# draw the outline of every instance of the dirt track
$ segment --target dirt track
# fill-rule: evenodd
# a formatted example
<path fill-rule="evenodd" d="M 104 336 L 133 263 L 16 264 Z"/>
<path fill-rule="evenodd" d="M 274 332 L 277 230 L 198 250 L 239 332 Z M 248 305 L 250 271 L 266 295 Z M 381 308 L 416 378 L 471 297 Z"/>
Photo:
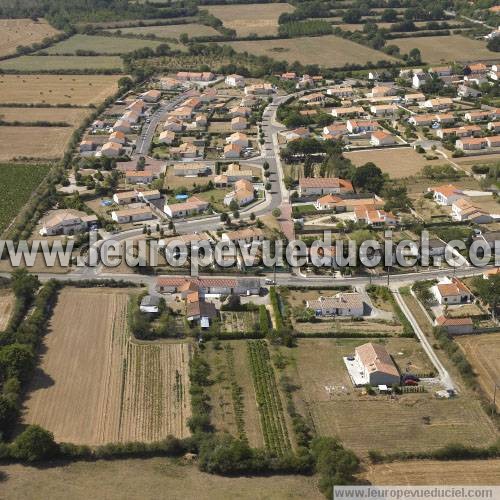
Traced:
<path fill-rule="evenodd" d="M 7 326 L 11 316 L 14 303 L 14 298 L 13 294 L 7 291 L 2 290 L 0 293 L 0 331 L 4 331 Z"/>

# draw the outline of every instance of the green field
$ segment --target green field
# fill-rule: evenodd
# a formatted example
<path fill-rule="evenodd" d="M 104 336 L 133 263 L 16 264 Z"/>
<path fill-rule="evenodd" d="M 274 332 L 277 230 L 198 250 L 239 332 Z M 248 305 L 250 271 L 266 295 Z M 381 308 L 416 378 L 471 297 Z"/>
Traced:
<path fill-rule="evenodd" d="M 120 56 L 22 56 L 17 58 L 9 59 L 0 62 L 0 69 L 32 72 L 35 71 L 57 71 L 90 69 L 103 70 L 109 70 L 121 72 L 123 64 Z"/>
<path fill-rule="evenodd" d="M 157 41 L 143 40 L 132 38 L 82 35 L 78 34 L 68 39 L 58 43 L 43 51 L 51 55 L 64 54 L 75 54 L 78 50 L 91 51 L 100 54 L 121 54 L 145 47 L 149 47 L 154 48 L 162 42 Z"/>
<path fill-rule="evenodd" d="M 40 184 L 51 168 L 47 165 L 28 165 L 0 164 L 0 235 L 7 228 L 10 223 L 29 199 L 32 193 Z"/>
<path fill-rule="evenodd" d="M 188 23 L 184 24 L 159 26 L 139 26 L 122 28 L 120 29 L 121 33 L 125 34 L 154 35 L 158 37 L 178 39 L 181 34 L 186 33 L 189 37 L 212 36 L 221 35 L 214 28 L 196 23 Z M 118 30 L 109 30 L 112 32 L 116 32 Z"/>

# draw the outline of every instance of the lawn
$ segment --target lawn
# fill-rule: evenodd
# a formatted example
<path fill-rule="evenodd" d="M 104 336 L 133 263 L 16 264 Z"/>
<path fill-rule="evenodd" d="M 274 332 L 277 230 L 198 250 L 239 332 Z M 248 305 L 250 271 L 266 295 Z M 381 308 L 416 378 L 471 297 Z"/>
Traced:
<path fill-rule="evenodd" d="M 73 131 L 73 127 L 33 127 L 11 126 L 0 126 L 0 161 L 5 161 L 17 158 L 57 159 L 63 156 L 68 141 L 71 136 Z"/>
<path fill-rule="evenodd" d="M 297 60 L 304 64 L 316 64 L 326 67 L 341 67 L 347 64 L 364 64 L 381 60 L 387 60 L 394 61 L 395 59 L 383 53 L 333 35 L 317 37 L 307 37 L 288 39 L 253 41 L 237 41 L 229 44 L 238 52 L 246 51 L 252 54 L 260 56 L 265 55 L 277 60 L 284 60 L 291 63 Z"/>
<path fill-rule="evenodd" d="M 6 70 L 27 71 L 31 72 L 38 71 L 55 71 L 78 70 L 89 69 L 102 70 L 106 70 L 118 72 L 122 71 L 123 64 L 120 56 L 22 56 L 16 58 L 4 60 L 0 62 L 0 69 Z"/>
<path fill-rule="evenodd" d="M 238 36 L 247 36 L 252 33 L 254 33 L 260 36 L 277 34 L 278 28 L 278 19 L 281 13 L 294 11 L 294 7 L 286 3 L 263 3 L 261 4 L 254 4 L 222 5 L 208 6 L 207 10 L 216 17 L 222 20 L 225 27 L 236 30 Z"/>
<path fill-rule="evenodd" d="M 178 39 L 182 33 L 186 33 L 190 38 L 204 36 L 216 36 L 221 34 L 214 29 L 215 28 L 195 23 L 188 23 L 184 24 L 159 26 L 138 26 L 122 28 L 120 29 L 121 33 L 126 34 L 153 35 L 163 38 L 171 38 Z"/>
<path fill-rule="evenodd" d="M 28 19 L 0 19 L 0 32 L 2 36 L 0 43 L 0 56 L 12 54 L 16 52 L 16 48 L 20 45 L 25 46 L 40 42 L 45 38 L 53 36 L 59 33 L 56 29 L 49 25 L 46 20 L 42 19 L 35 21 Z"/>
<path fill-rule="evenodd" d="M 147 47 L 156 48 L 161 42 L 157 41 L 118 37 L 96 36 L 77 34 L 46 49 L 43 51 L 53 55 L 64 55 L 75 54 L 78 50 L 91 51 L 100 54 L 120 54 L 127 53 L 140 48 Z"/>
<path fill-rule="evenodd" d="M 0 201 L 0 233 L 1 235 L 29 199 L 32 193 L 40 184 L 49 171 L 50 167 L 45 165 L 26 165 L 0 164 L 0 188 L 1 192 Z"/>
<path fill-rule="evenodd" d="M 99 103 L 118 89 L 117 82 L 120 77 L 116 75 L 0 75 L 0 103 L 12 103 L 35 104 L 40 103 L 53 105 L 58 104 L 70 104 L 80 106 L 86 106 Z"/>
<path fill-rule="evenodd" d="M 435 449 L 452 442 L 459 442 L 470 445 L 480 442 L 485 445 L 493 442 L 499 436 L 478 402 L 465 395 L 451 400 L 437 400 L 432 393 L 408 394 L 391 399 L 386 396 L 365 396 L 359 388 L 354 390 L 341 357 L 353 353 L 355 347 L 364 343 L 363 339 L 350 340 L 342 339 L 299 339 L 297 349 L 280 348 L 291 360 L 285 371 L 300 388 L 294 396 L 297 407 L 304 412 L 309 410 L 318 435 L 338 436 L 345 445 L 363 456 L 372 448 L 385 452 L 408 451 L 421 451 Z M 430 362 L 416 340 L 403 338 L 381 340 L 403 373 L 408 366 L 414 372 L 430 370 Z"/>
<path fill-rule="evenodd" d="M 497 60 L 495 53 L 488 50 L 484 41 L 475 40 L 459 35 L 452 35 L 448 36 L 438 36 L 407 38 L 398 38 L 391 40 L 389 44 L 399 46 L 401 53 L 408 53 L 414 48 L 418 48 L 421 52 L 422 60 L 428 63 L 432 64 L 457 61 L 461 61 L 465 62 L 479 60 Z"/>
<path fill-rule="evenodd" d="M 5 477 L 2 483 L 2 497 L 7 498 L 49 498 L 53 500 L 86 500 L 90 497 L 111 500 L 121 500 L 125 496 L 131 500 L 150 500 L 168 496 L 171 500 L 195 498 L 201 500 L 217 499 L 222 500 L 254 500 L 258 498 L 272 498 L 278 500 L 305 499 L 320 500 L 325 498 L 317 489 L 317 477 L 287 475 L 227 477 L 200 472 L 196 465 L 186 465 L 181 462 L 162 458 L 145 459 L 103 460 L 92 462 L 52 463 L 50 467 L 39 467 L 14 464 L 2 466 Z"/>
<path fill-rule="evenodd" d="M 403 178 L 418 175 L 424 166 L 433 163 L 425 159 L 423 155 L 418 154 L 413 148 L 396 148 L 392 149 L 387 149 L 364 151 L 356 151 L 348 152 L 344 154 L 356 166 L 360 166 L 368 162 L 374 162 L 383 172 L 388 174 L 392 178 Z"/>

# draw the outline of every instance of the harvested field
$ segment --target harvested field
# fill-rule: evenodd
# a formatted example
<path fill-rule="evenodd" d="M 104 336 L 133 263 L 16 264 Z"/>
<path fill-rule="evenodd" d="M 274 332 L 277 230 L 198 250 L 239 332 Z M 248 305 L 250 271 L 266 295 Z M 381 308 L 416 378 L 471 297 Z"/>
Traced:
<path fill-rule="evenodd" d="M 478 401 L 462 398 L 447 400 L 438 400 L 429 394 L 408 394 L 396 401 L 384 398 L 380 399 L 369 396 L 349 401 L 331 401 L 311 404 L 311 412 L 319 434 L 339 437 L 345 446 L 360 454 L 366 455 L 370 449 L 389 453 L 401 451 L 426 451 L 438 449 L 446 445 L 458 442 L 471 447 L 479 443 L 489 445 L 496 441 L 498 435 Z M 426 417 L 430 417 L 430 424 L 426 423 Z"/>
<path fill-rule="evenodd" d="M 494 391 L 495 384 L 500 382 L 500 333 L 489 333 L 487 334 L 458 337 L 455 339 L 466 355 L 474 370 L 478 376 L 478 380 L 482 388 L 488 397 L 492 400 Z M 500 398 L 497 397 L 497 401 L 496 405 L 500 410 Z"/>
<path fill-rule="evenodd" d="M 71 136 L 73 131 L 72 127 L 32 127 L 10 126 L 0 126 L 0 161 L 6 161 L 21 157 L 43 159 L 56 159 L 63 156 L 67 142 Z"/>
<path fill-rule="evenodd" d="M 469 156 L 458 158 L 453 158 L 453 162 L 459 165 L 463 168 L 469 171 L 472 171 L 472 166 L 477 165 L 490 165 L 500 163 L 500 154 L 488 154 L 486 155 Z"/>
<path fill-rule="evenodd" d="M 80 106 L 87 106 L 91 104 L 97 104 L 105 100 L 110 95 L 117 91 L 117 82 L 120 77 L 119 75 L 0 75 L 0 103 L 15 103 L 32 104 L 41 103 L 53 105 L 58 104 L 70 104 Z"/>
<path fill-rule="evenodd" d="M 7 122 L 13 122 L 17 121 L 24 122 L 35 122 L 39 121 L 50 122 L 65 122 L 75 126 L 78 126 L 89 113 L 90 109 L 82 108 L 34 108 L 0 107 L 0 119 Z"/>
<path fill-rule="evenodd" d="M 118 56 L 33 56 L 28 55 L 0 61 L 0 69 L 6 70 L 25 71 L 32 72 L 41 71 L 61 71 L 90 69 L 95 70 L 104 70 L 120 72 L 123 66 L 122 59 Z"/>
<path fill-rule="evenodd" d="M 387 149 L 364 151 L 354 151 L 343 154 L 352 161 L 355 166 L 360 166 L 370 161 L 375 163 L 383 172 L 388 174 L 392 178 L 403 178 L 418 175 L 424 166 L 432 163 L 425 159 L 423 155 L 418 154 L 413 148 L 396 148 L 392 149 Z"/>
<path fill-rule="evenodd" d="M 190 38 L 204 36 L 216 36 L 221 34 L 214 29 L 215 28 L 195 23 L 189 23 L 185 24 L 172 25 L 158 26 L 140 26 L 121 28 L 120 31 L 124 34 L 154 35 L 158 37 L 178 39 L 182 33 L 186 33 Z"/>
<path fill-rule="evenodd" d="M 90 492 L 92 497 L 110 500 L 123 500 L 125 491 L 129 500 L 157 500 L 160 492 L 168 492 L 168 498 L 174 500 L 194 498 L 201 500 L 217 499 L 222 500 L 252 500 L 270 498 L 277 500 L 303 499 L 320 500 L 325 498 L 317 489 L 317 477 L 283 475 L 244 477 L 228 477 L 200 472 L 196 465 L 180 464 L 176 461 L 163 458 L 147 459 L 103 460 L 92 462 L 76 462 L 40 468 L 16 464 L 1 466 L 6 477 L 2 484 L 2 497 L 15 499 L 48 498 L 52 500 L 88 500 Z"/>
<path fill-rule="evenodd" d="M 170 434 L 180 437 L 190 435 L 185 421 L 190 417 L 188 364 L 190 352 L 188 343 L 137 343 L 128 337 L 126 317 L 129 294 L 127 290 L 85 289 L 66 288 L 61 292 L 51 323 L 50 332 L 45 339 L 41 363 L 31 385 L 25 403 L 24 422 L 42 425 L 54 433 L 56 440 L 83 444 L 96 445 L 110 442 L 153 441 L 161 439 Z"/>
<path fill-rule="evenodd" d="M 385 464 L 369 465 L 362 477 L 375 485 L 391 485 L 395 484 L 402 485 L 452 485 L 456 484 L 465 485 L 500 485 L 500 459 L 492 460 L 450 461 L 437 461 L 431 460 L 396 462 Z"/>
<path fill-rule="evenodd" d="M 2 39 L 0 43 L 0 56 L 10 55 L 16 52 L 16 48 L 20 45 L 27 46 L 36 43 L 41 42 L 44 38 L 56 35 L 58 31 L 47 23 L 46 19 L 40 19 L 36 21 L 29 19 L 0 19 L 0 33 L 2 33 Z"/>
<path fill-rule="evenodd" d="M 0 332 L 5 330 L 8 325 L 14 305 L 15 299 L 14 295 L 8 290 L 0 290 Z"/>
<path fill-rule="evenodd" d="M 333 35 L 326 36 L 271 40 L 247 41 L 237 41 L 229 44 L 237 51 L 242 52 L 246 51 L 257 56 L 265 55 L 277 60 L 284 60 L 291 63 L 297 60 L 304 64 L 316 64 L 326 67 L 341 67 L 354 61 L 359 64 L 382 60 L 395 60 L 391 56 Z"/>
<path fill-rule="evenodd" d="M 236 30 L 238 36 L 245 36 L 254 33 L 260 36 L 265 35 L 273 35 L 277 34 L 278 28 L 278 18 L 282 13 L 294 11 L 294 7 L 285 3 L 271 3 L 267 4 L 252 4 L 224 5 L 206 6 L 207 10 L 216 17 L 222 20 L 225 27 Z"/>
<path fill-rule="evenodd" d="M 393 39 L 389 42 L 399 47 L 402 54 L 407 53 L 414 48 L 418 48 L 421 52 L 422 60 L 428 63 L 436 63 L 458 61 L 466 62 L 480 60 L 489 60 L 496 61 L 495 53 L 488 50 L 484 41 L 475 40 L 459 35 L 451 35 L 449 36 L 438 36 L 407 38 L 399 38 Z"/>
<path fill-rule="evenodd" d="M 364 339 L 299 339 L 297 349 L 280 349 L 293 358 L 286 372 L 301 389 L 294 394 L 297 407 L 311 416 L 316 431 L 319 435 L 338 436 L 346 446 L 365 456 L 370 449 L 386 452 L 409 451 L 420 451 L 436 449 L 452 442 L 459 442 L 470 445 L 478 442 L 490 444 L 499 436 L 478 401 L 469 398 L 465 395 L 451 400 L 437 400 L 432 393 L 406 394 L 393 399 L 382 395 L 374 396 L 364 395 L 362 390 L 353 388 L 341 356 L 353 354 L 355 347 L 368 341 Z M 414 373 L 426 372 L 432 369 L 430 362 L 415 339 L 391 338 L 382 341 L 402 373 L 408 368 Z"/>
<path fill-rule="evenodd" d="M 53 55 L 61 55 L 76 54 L 77 50 L 92 51 L 98 54 L 121 54 L 145 47 L 155 48 L 162 42 L 149 40 L 143 40 L 135 38 L 131 38 L 104 36 L 96 36 L 77 34 L 46 49 L 43 51 Z"/>

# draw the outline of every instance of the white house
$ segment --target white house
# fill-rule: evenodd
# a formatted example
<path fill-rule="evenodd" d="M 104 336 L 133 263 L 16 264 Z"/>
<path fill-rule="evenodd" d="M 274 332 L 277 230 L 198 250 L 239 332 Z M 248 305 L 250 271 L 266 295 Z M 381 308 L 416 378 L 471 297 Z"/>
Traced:
<path fill-rule="evenodd" d="M 355 359 L 363 373 L 363 377 L 369 385 L 375 386 L 382 385 L 390 386 L 400 383 L 400 375 L 396 366 L 391 357 L 383 345 L 371 343 L 367 343 L 355 348 Z"/>
<path fill-rule="evenodd" d="M 98 222 L 97 216 L 93 215 L 88 215 L 84 212 L 71 209 L 62 209 L 51 211 L 49 215 L 42 220 L 42 227 L 39 232 L 41 236 L 68 235 L 88 230 L 91 225 Z"/>
<path fill-rule="evenodd" d="M 146 313 L 158 313 L 159 311 L 160 298 L 156 296 L 148 295 L 146 295 L 146 296 L 142 298 L 140 305 L 140 311 Z"/>
<path fill-rule="evenodd" d="M 396 143 L 395 137 L 391 134 L 383 131 L 374 131 L 376 132 L 372 132 L 370 141 L 372 145 L 377 146 L 383 146 L 392 145 Z"/>
<path fill-rule="evenodd" d="M 440 282 L 431 288 L 432 293 L 440 304 L 445 305 L 464 304 L 472 302 L 474 300 L 474 296 L 470 290 L 462 281 L 457 278 L 445 278 Z"/>
<path fill-rule="evenodd" d="M 320 297 L 316 300 L 311 300 L 306 302 L 306 307 L 313 310 L 316 316 L 322 317 L 329 316 L 339 316 L 362 317 L 364 313 L 364 303 L 361 294 L 354 292 L 342 292 L 330 297 Z"/>
<path fill-rule="evenodd" d="M 112 212 L 112 218 L 115 222 L 120 223 L 124 223 L 144 221 L 153 219 L 153 214 L 149 207 L 141 207 L 137 208 L 132 208 L 115 211 Z"/>
<path fill-rule="evenodd" d="M 433 187 L 428 188 L 428 192 L 433 192 L 433 197 L 434 201 L 440 205 L 448 206 L 453 204 L 452 203 L 462 197 L 463 197 L 463 192 L 452 184 L 449 184 L 431 188 Z"/>
<path fill-rule="evenodd" d="M 225 84 L 234 87 L 244 87 L 245 85 L 245 79 L 243 76 L 235 74 L 230 74 L 232 75 L 227 75 L 225 79 Z"/>
<path fill-rule="evenodd" d="M 169 217 L 174 218 L 184 217 L 202 213 L 209 207 L 209 203 L 194 196 L 192 196 L 182 203 L 169 204 L 165 204 L 164 211 Z"/>
<path fill-rule="evenodd" d="M 453 202 L 452 207 L 452 216 L 454 220 L 461 221 L 469 221 L 478 224 L 487 223 L 491 223 L 493 219 L 490 214 L 489 214 L 473 204 L 470 200 L 464 197 L 457 200 Z"/>

